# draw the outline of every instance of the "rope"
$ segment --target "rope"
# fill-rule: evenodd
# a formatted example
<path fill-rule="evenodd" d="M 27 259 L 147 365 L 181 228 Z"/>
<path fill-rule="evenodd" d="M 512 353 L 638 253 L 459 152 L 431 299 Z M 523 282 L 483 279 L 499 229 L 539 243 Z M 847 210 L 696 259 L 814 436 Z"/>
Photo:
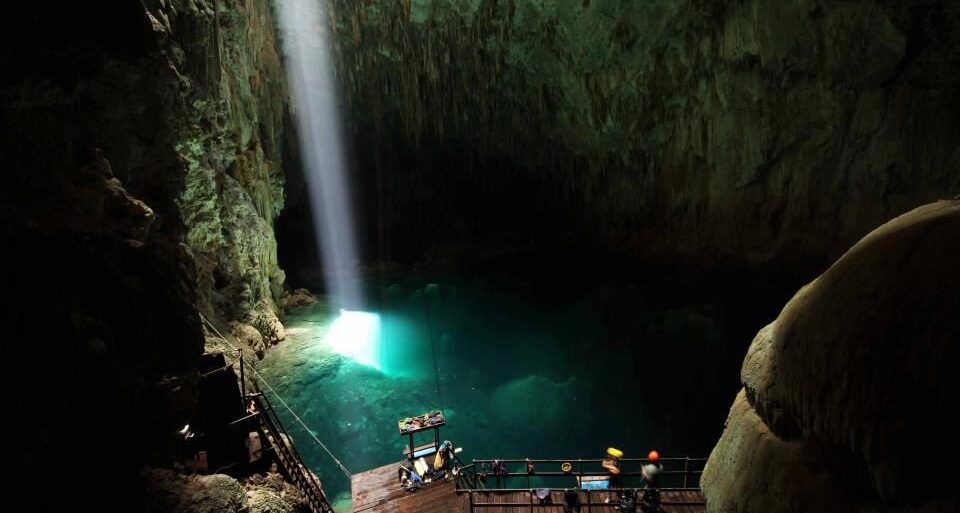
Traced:
<path fill-rule="evenodd" d="M 259 373 L 250 363 L 243 359 L 255 376 L 269 391 L 273 393 L 284 407 L 303 428 L 309 435 L 330 457 L 335 463 L 338 468 L 345 474 L 347 478 L 352 478 L 352 473 L 328 448 L 314 433 L 286 402 L 283 398 Z M 239 351 L 239 349 L 228 341 L 217 329 L 212 323 L 203 316 L 203 314 L 198 312 L 201 319 L 215 332 L 217 336 L 235 350 Z"/>

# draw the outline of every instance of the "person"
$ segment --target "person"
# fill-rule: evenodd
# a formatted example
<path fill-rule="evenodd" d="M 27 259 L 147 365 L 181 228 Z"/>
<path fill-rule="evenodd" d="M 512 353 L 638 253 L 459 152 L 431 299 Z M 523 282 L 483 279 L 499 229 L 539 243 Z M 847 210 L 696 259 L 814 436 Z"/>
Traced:
<path fill-rule="evenodd" d="M 658 451 L 652 449 L 648 455 L 648 462 L 641 468 L 641 473 L 643 481 L 642 492 L 640 502 L 640 510 L 644 513 L 657 513 L 661 511 L 661 499 L 659 491 L 659 478 L 663 470 Z"/>
<path fill-rule="evenodd" d="M 403 465 L 402 464 L 398 472 L 398 476 L 401 482 L 401 488 L 407 492 L 414 492 L 425 485 L 421 477 L 416 470 Z"/>
<path fill-rule="evenodd" d="M 618 449 L 612 447 L 607 449 L 608 458 L 603 460 L 602 466 L 610 475 L 610 488 L 620 488 L 621 482 L 621 476 L 620 459 L 623 457 L 624 453 Z"/>
<path fill-rule="evenodd" d="M 660 462 L 660 457 L 658 451 L 654 450 L 651 450 L 648 455 L 648 462 L 642 467 L 641 474 L 644 481 L 644 488 L 659 488 L 659 478 L 663 470 L 663 466 Z"/>
<path fill-rule="evenodd" d="M 404 462 L 405 463 L 401 463 L 398 469 L 398 480 L 402 485 L 405 480 L 409 479 L 410 473 L 412 469 L 408 463 Z"/>
<path fill-rule="evenodd" d="M 440 446 L 436 454 L 434 464 L 434 471 L 446 470 L 450 462 L 454 456 L 454 451 L 452 442 L 448 441 L 444 441 Z"/>

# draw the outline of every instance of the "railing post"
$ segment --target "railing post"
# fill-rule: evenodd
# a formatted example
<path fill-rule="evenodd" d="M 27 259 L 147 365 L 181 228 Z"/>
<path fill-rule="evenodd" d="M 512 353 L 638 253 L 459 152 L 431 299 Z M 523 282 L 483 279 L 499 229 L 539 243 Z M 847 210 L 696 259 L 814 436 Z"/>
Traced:
<path fill-rule="evenodd" d="M 587 488 L 587 509 L 588 513 L 592 512 L 592 505 L 591 490 Z"/>
<path fill-rule="evenodd" d="M 683 478 L 683 488 L 687 488 L 688 486 L 689 464 L 689 457 L 685 457 L 684 462 L 684 466 L 683 471 L 684 469 Z"/>
<path fill-rule="evenodd" d="M 243 356 L 242 349 L 238 349 L 239 356 L 240 362 L 240 377 L 241 393 L 242 401 L 244 409 L 246 409 L 246 394 L 245 390 L 244 367 L 244 361 Z"/>
<path fill-rule="evenodd" d="M 474 505 L 474 492 L 475 491 L 471 490 L 468 492 L 469 500 L 469 513 L 473 513 L 474 509 L 473 507 Z"/>

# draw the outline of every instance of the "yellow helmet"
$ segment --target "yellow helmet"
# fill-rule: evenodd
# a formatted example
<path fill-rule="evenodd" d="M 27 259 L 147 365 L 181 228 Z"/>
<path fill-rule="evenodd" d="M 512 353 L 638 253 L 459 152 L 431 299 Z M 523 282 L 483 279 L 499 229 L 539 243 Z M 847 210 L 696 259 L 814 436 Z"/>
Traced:
<path fill-rule="evenodd" d="M 607 454 L 612 457 L 616 459 L 618 459 L 622 458 L 624 454 L 621 450 L 611 447 L 607 449 Z"/>

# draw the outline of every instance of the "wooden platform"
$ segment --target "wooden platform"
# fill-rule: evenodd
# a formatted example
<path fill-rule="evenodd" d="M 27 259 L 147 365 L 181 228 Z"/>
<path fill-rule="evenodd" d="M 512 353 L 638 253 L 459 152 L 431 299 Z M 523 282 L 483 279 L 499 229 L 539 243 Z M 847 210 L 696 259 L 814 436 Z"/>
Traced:
<path fill-rule="evenodd" d="M 432 483 L 414 493 L 406 493 L 400 487 L 397 477 L 398 462 L 353 476 L 352 485 L 353 513 L 470 513 L 470 498 L 468 493 L 457 494 L 454 484 L 449 482 Z M 474 513 L 562 513 L 562 491 L 553 491 L 553 506 L 535 506 L 531 509 L 531 494 L 527 491 L 516 491 L 478 490 L 473 493 Z M 706 511 L 701 493 L 697 490 L 662 490 L 661 495 L 664 513 L 702 513 Z M 590 499 L 594 505 L 588 508 L 586 491 L 581 491 L 581 513 L 621 513 L 613 508 L 616 498 L 613 492 L 595 491 L 590 493 Z M 484 504 L 525 504 L 505 506 L 481 506 Z M 610 504 L 602 504 L 607 497 L 611 500 Z"/>
<path fill-rule="evenodd" d="M 353 505 L 351 510 L 355 513 L 458 513 L 461 500 L 456 494 L 453 482 L 440 482 L 427 484 L 425 488 L 413 493 L 404 492 L 400 487 L 397 471 L 399 466 L 399 462 L 366 472 L 353 475 L 351 484 Z"/>

